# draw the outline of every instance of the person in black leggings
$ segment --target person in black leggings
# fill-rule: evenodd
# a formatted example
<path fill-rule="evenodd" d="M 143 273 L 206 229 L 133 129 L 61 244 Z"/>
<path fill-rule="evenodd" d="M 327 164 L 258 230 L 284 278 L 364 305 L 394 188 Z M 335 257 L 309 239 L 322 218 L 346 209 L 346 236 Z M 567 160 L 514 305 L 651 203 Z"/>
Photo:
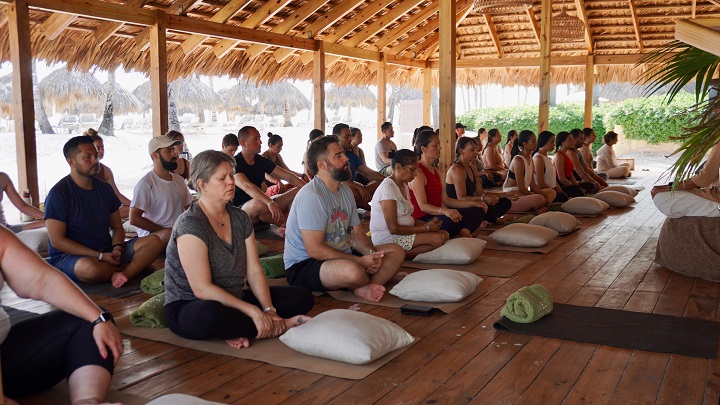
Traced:
<path fill-rule="evenodd" d="M 21 296 L 45 301 L 61 309 L 9 325 L 10 321 L 5 311 L 0 308 L 0 353 L 4 394 L 10 397 L 19 397 L 45 391 L 67 377 L 69 386 L 70 398 L 73 403 L 103 403 L 109 388 L 113 370 L 123 352 L 122 341 L 118 331 L 112 322 L 112 315 L 98 307 L 73 283 L 62 273 L 52 268 L 4 227 L 0 226 L 0 289 L 5 281 Z"/>

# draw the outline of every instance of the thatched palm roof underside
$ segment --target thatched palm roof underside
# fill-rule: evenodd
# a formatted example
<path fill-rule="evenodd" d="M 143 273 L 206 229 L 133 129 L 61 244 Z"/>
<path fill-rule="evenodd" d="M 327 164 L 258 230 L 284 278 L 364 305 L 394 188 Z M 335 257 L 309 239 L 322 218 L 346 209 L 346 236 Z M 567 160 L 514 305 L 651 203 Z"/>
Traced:
<path fill-rule="evenodd" d="M 432 61 L 438 57 L 438 0 L 140 0 L 126 0 L 125 6 L 164 10 L 167 14 L 177 14 L 183 4 L 181 15 L 271 32 L 397 55 L 422 61 Z M 558 14 L 565 5 L 570 15 L 579 16 L 589 27 L 581 41 L 552 44 L 552 57 L 633 55 L 649 52 L 673 40 L 675 20 L 692 18 L 720 18 L 720 1 L 710 0 L 683 0 L 567 0 L 553 4 L 553 14 Z M 127 70 L 146 72 L 150 69 L 147 28 L 130 24 L 120 24 L 84 17 L 76 17 L 67 24 L 57 24 L 56 20 L 66 15 L 31 8 L 32 51 L 35 57 L 52 62 L 66 62 L 69 68 L 89 69 L 94 65 L 106 70 L 122 66 Z M 505 15 L 483 15 L 472 11 L 472 1 L 458 0 L 457 58 L 466 63 L 458 70 L 457 83 L 462 84 L 495 83 L 510 85 L 538 85 L 538 67 L 524 67 L 469 69 L 474 61 L 500 60 L 500 62 L 539 57 L 538 27 L 540 16 L 540 0 L 527 12 Z M 173 80 L 193 73 L 212 76 L 227 74 L 262 82 L 290 79 L 312 79 L 312 52 L 209 37 L 202 37 L 193 43 L 195 36 L 169 29 L 167 33 L 168 79 Z M 339 86 L 375 84 L 377 63 L 344 57 L 328 56 L 326 79 Z M 596 64 L 596 83 L 634 81 L 640 72 L 630 64 Z M 391 84 L 418 86 L 422 83 L 422 69 L 416 66 L 401 66 L 388 64 L 387 81 Z M 554 66 L 553 83 L 583 83 L 585 66 Z M 0 60 L 9 60 L 9 44 L 5 40 L 0 45 Z M 7 39 L 9 24 L 1 24 L 0 35 Z M 0 18 L 6 14 L 7 5 L 0 5 Z"/>

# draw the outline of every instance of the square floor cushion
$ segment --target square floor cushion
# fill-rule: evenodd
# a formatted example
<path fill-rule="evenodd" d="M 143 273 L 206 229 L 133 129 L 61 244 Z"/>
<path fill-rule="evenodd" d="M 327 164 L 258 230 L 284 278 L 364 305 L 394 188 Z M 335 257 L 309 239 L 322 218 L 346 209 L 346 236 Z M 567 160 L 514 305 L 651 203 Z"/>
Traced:
<path fill-rule="evenodd" d="M 603 190 L 592 197 L 598 199 L 605 202 L 612 207 L 621 208 L 626 206 L 635 202 L 635 200 L 633 196 L 621 192 L 615 191 L 605 191 Z"/>
<path fill-rule="evenodd" d="M 565 212 L 576 215 L 596 215 L 610 207 L 607 203 L 601 200 L 590 197 L 575 197 L 562 204 L 561 208 Z"/>
<path fill-rule="evenodd" d="M 490 236 L 492 239 L 501 244 L 519 247 L 542 247 L 557 237 L 559 233 L 552 229 L 537 225 L 525 224 L 512 224 L 494 232 Z"/>
<path fill-rule="evenodd" d="M 372 362 L 390 352 L 408 345 L 414 342 L 414 338 L 398 325 L 385 319 L 362 312 L 340 309 L 335 309 L 321 313 L 304 324 L 290 329 L 284 334 L 280 336 L 280 340 L 289 347 L 304 354 L 352 364 L 364 364 Z"/>
<path fill-rule="evenodd" d="M 446 242 L 441 246 L 431 251 L 417 255 L 413 260 L 413 262 L 435 264 L 455 264 L 460 265 L 472 263 L 480 256 L 487 242 L 481 239 L 469 238 L 455 238 Z"/>
<path fill-rule="evenodd" d="M 580 225 L 580 221 L 574 216 L 564 212 L 548 212 L 535 216 L 529 223 L 529 224 L 541 226 L 555 230 L 561 235 L 569 233 L 577 229 Z"/>
<path fill-rule="evenodd" d="M 473 293 L 482 280 L 482 278 L 472 273 L 454 270 L 444 269 L 432 269 L 414 272 L 408 275 L 393 288 L 389 293 L 402 299 L 410 301 L 433 302 L 458 302 L 464 299 L 469 295 Z"/>
<path fill-rule="evenodd" d="M 16 236 L 28 247 L 39 254 L 43 257 L 48 257 L 48 232 L 46 227 L 40 228 L 29 230 L 19 232 Z"/>
<path fill-rule="evenodd" d="M 603 192 L 608 191 L 614 191 L 623 193 L 634 197 L 638 195 L 638 190 L 635 189 L 627 186 L 621 185 L 612 185 L 607 187 L 602 190 Z"/>

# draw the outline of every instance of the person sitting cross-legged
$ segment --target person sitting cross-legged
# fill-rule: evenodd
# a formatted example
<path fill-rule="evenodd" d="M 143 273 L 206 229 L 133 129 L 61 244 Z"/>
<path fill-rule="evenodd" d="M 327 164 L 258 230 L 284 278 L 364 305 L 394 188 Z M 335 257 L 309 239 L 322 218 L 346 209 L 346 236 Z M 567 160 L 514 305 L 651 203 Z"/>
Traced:
<path fill-rule="evenodd" d="M 45 202 L 45 219 L 49 237 L 49 263 L 66 274 L 74 281 L 96 283 L 111 280 L 114 287 L 119 287 L 146 268 L 155 260 L 163 249 L 162 241 L 155 235 L 131 239 L 125 243 L 125 234 L 118 209 L 121 204 L 110 185 L 94 177 L 99 169 L 97 150 L 90 137 L 78 136 L 67 141 L 63 148 L 63 152 L 72 172 L 56 184 L 49 192 Z"/>
<path fill-rule="evenodd" d="M 134 190 L 130 213 L 130 223 L 138 228 L 138 236 L 144 237 L 152 233 L 159 237 L 163 243 L 163 247 L 167 246 L 172 228 L 177 218 L 185 211 L 192 201 L 192 197 L 182 177 L 172 172 L 177 168 L 177 154 L 174 147 L 182 142 L 173 140 L 165 136 L 154 137 L 149 141 L 148 150 L 153 162 L 153 169 L 140 180 Z"/>
<path fill-rule="evenodd" d="M 370 210 L 369 202 L 380 183 L 386 177 L 378 172 L 369 168 L 353 150 L 352 143 L 353 138 L 350 128 L 347 124 L 340 123 L 333 126 L 333 133 L 338 139 L 340 144 L 349 160 L 349 166 L 351 173 L 351 179 L 345 182 L 346 186 L 350 187 L 358 208 Z M 367 178 L 368 182 L 366 185 L 351 180 L 356 177 L 356 173 L 360 173 Z"/>
<path fill-rule="evenodd" d="M 405 258 L 405 253 L 399 245 L 393 243 L 374 246 L 366 235 L 360 223 L 352 193 L 344 183 L 351 178 L 348 160 L 336 137 L 323 137 L 310 145 L 306 155 L 308 165 L 315 178 L 297 194 L 288 218 L 284 257 L 287 279 L 290 285 L 305 287 L 318 292 L 350 288 L 358 297 L 371 301 L 380 301 L 385 293 L 384 283 L 405 276 L 398 271 Z"/>
<path fill-rule="evenodd" d="M 279 227 L 276 232 L 279 236 L 284 237 L 285 229 L 285 219 L 295 196 L 300 188 L 305 185 L 303 180 L 259 154 L 262 146 L 260 134 L 257 129 L 251 126 L 246 126 L 239 130 L 238 137 L 242 150 L 235 157 L 237 164 L 235 178 L 235 195 L 232 201 L 233 205 L 242 208 L 249 216 L 253 224 L 264 223 L 273 224 Z M 262 191 L 261 187 L 266 175 L 270 175 L 276 179 L 284 180 L 296 187 L 286 192 L 270 198 Z"/>
<path fill-rule="evenodd" d="M 287 329 L 305 322 L 309 317 L 304 315 L 314 306 L 314 296 L 305 288 L 282 286 L 268 287 L 265 275 L 259 261 L 252 223 L 246 212 L 229 204 L 234 192 L 235 159 L 221 152 L 208 150 L 195 155 L 190 168 L 190 179 L 201 198 L 179 217 L 174 226 L 167 252 L 164 286 L 166 293 L 164 306 L 169 330 L 182 337 L 195 340 L 222 339 L 235 349 L 248 347 L 252 338 L 271 338 L 284 333 Z"/>

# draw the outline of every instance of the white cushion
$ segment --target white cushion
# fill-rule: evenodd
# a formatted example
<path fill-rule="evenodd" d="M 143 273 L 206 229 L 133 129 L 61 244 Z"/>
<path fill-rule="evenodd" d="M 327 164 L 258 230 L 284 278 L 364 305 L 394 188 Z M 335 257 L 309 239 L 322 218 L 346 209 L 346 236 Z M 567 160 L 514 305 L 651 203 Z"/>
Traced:
<path fill-rule="evenodd" d="M 455 238 L 446 242 L 441 246 L 431 251 L 417 255 L 413 260 L 414 262 L 436 264 L 455 264 L 460 265 L 472 263 L 480 256 L 487 242 L 485 240 L 473 238 Z"/>
<path fill-rule="evenodd" d="M 418 271 L 408 275 L 393 288 L 390 293 L 402 299 L 411 301 L 432 302 L 457 302 L 462 300 L 474 292 L 476 288 L 483 279 L 472 273 L 447 269 L 432 269 Z"/>
<path fill-rule="evenodd" d="M 41 227 L 43 228 L 39 228 L 20 232 L 16 235 L 24 244 L 34 251 L 39 253 L 43 257 L 47 256 L 48 248 L 48 232 L 46 227 Z"/>
<path fill-rule="evenodd" d="M 574 216 L 570 214 L 562 212 L 548 212 L 535 216 L 529 223 L 529 224 L 541 226 L 555 230 L 562 235 L 573 231 L 580 226 L 580 221 Z"/>
<path fill-rule="evenodd" d="M 562 210 L 571 214 L 582 215 L 596 215 L 609 208 L 609 205 L 603 201 L 590 197 L 576 197 L 570 199 L 561 206 Z"/>
<path fill-rule="evenodd" d="M 309 355 L 352 364 L 365 364 L 373 361 L 394 350 L 401 348 L 414 342 L 414 338 L 399 326 L 387 320 L 362 312 L 340 309 L 335 309 L 321 313 L 302 325 L 290 329 L 280 337 L 281 341 L 289 347 L 299 352 Z"/>
<path fill-rule="evenodd" d="M 627 186 L 621 185 L 612 185 L 603 189 L 602 192 L 609 191 L 614 191 L 619 192 L 630 195 L 634 197 L 638 195 L 638 190 L 635 189 Z"/>
<path fill-rule="evenodd" d="M 527 224 L 510 224 L 499 230 L 492 233 L 491 238 L 499 243 L 511 246 L 522 247 L 542 247 L 554 239 L 559 235 L 557 231 L 542 226 Z"/>
<path fill-rule="evenodd" d="M 614 207 L 624 207 L 635 202 L 635 200 L 633 196 L 621 192 L 615 191 L 604 191 L 604 190 L 593 196 L 593 198 L 606 202 L 609 206 Z"/>

